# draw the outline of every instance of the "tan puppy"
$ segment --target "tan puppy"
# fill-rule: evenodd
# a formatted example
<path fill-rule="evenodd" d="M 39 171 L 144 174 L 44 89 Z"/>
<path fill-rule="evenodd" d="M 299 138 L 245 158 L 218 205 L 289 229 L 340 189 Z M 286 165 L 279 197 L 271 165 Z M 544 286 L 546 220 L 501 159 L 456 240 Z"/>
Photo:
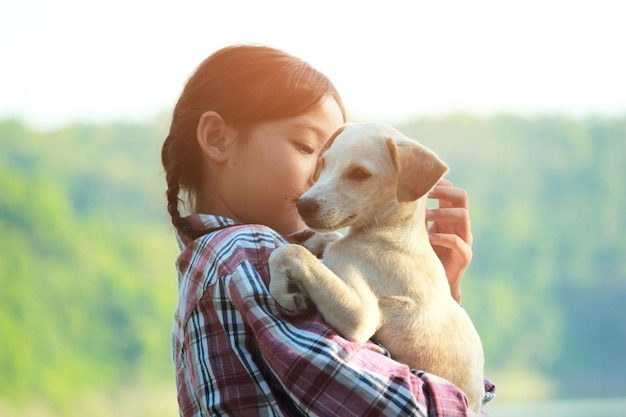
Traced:
<path fill-rule="evenodd" d="M 412 367 L 443 377 L 461 388 L 469 398 L 471 410 L 479 412 L 484 395 L 483 374 L 483 351 L 479 337 L 468 315 L 452 297 L 443 266 L 429 243 L 425 219 L 428 192 L 448 170 L 446 165 L 431 151 L 389 126 L 377 123 L 363 123 L 344 126 L 329 140 L 326 151 L 322 153 L 315 176 L 317 181 L 298 201 L 299 214 L 310 228 L 319 232 L 328 232 L 350 226 L 347 236 L 327 245 L 322 262 L 301 245 L 286 245 L 275 250 L 270 257 L 270 290 L 277 303 L 288 310 L 299 311 L 307 308 L 309 299 L 313 302 L 328 324 L 349 340 L 364 342 L 372 337 L 388 349 L 394 358 Z"/>

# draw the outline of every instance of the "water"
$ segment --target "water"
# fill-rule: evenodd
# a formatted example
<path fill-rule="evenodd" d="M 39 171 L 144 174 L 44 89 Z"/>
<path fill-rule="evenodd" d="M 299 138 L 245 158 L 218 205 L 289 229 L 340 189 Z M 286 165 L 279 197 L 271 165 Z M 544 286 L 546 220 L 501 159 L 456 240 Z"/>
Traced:
<path fill-rule="evenodd" d="M 499 403 L 497 397 L 493 401 L 486 406 L 485 411 L 491 417 L 626 417 L 626 398 L 584 399 L 550 400 L 514 403 Z"/>

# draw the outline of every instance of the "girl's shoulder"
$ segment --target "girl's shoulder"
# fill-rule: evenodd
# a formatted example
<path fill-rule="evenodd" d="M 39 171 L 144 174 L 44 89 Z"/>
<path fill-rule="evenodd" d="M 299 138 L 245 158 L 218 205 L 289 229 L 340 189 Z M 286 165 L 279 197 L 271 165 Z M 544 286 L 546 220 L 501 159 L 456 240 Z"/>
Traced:
<path fill-rule="evenodd" d="M 220 225 L 208 233 L 187 244 L 183 249 L 178 260 L 179 270 L 200 269 L 211 267 L 219 269 L 220 274 L 229 274 L 241 264 L 245 262 L 253 265 L 258 268 L 266 267 L 270 253 L 277 247 L 287 243 L 285 239 L 272 229 L 264 225 L 250 224 L 232 224 Z"/>

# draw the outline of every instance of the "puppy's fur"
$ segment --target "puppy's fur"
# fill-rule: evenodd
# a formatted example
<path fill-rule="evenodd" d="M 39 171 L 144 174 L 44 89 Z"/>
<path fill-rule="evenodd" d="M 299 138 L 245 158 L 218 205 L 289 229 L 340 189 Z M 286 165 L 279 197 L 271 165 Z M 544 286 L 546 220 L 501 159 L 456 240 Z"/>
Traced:
<path fill-rule="evenodd" d="M 327 149 L 322 153 L 315 176 L 316 182 L 298 201 L 299 214 L 310 228 L 318 232 L 329 232 L 349 226 L 349 231 L 346 236 L 329 244 L 324 252 L 323 263 L 301 245 L 286 245 L 275 250 L 270 257 L 270 292 L 281 307 L 294 311 L 306 309 L 310 299 L 329 325 L 349 340 L 364 342 L 373 337 L 390 351 L 394 358 L 412 367 L 443 377 L 461 388 L 469 398 L 471 409 L 478 413 L 484 396 L 483 373 L 483 351 L 479 337 L 468 315 L 452 297 L 443 266 L 433 250 L 428 238 L 425 219 L 428 192 L 448 170 L 446 165 L 431 151 L 389 126 L 377 123 L 363 123 L 343 126 L 329 141 Z"/>

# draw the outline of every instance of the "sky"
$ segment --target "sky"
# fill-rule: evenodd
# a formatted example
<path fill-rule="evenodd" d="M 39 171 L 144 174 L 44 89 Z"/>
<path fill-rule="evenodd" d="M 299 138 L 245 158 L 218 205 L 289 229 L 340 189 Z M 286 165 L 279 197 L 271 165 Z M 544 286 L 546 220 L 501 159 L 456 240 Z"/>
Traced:
<path fill-rule="evenodd" d="M 283 49 L 313 64 L 333 80 L 343 97 L 351 118 L 394 122 L 417 116 L 439 116 L 459 111 L 483 116 L 498 113 L 626 116 L 626 1 L 618 0 L 471 0 L 375 0 L 220 0 L 112 0 L 95 2 L 86 0 L 4 0 L 0 5 L 0 120 L 16 117 L 38 128 L 49 129 L 76 121 L 148 120 L 171 111 L 189 74 L 205 57 L 221 47 L 236 43 L 259 43 Z"/>

